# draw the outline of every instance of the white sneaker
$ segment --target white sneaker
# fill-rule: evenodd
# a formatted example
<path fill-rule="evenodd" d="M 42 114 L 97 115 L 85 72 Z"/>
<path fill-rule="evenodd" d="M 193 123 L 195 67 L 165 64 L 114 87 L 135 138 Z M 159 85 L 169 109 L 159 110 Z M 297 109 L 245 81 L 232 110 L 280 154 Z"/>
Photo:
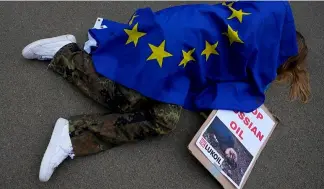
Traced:
<path fill-rule="evenodd" d="M 56 167 L 59 165 L 69 156 L 70 156 L 72 160 L 74 156 L 73 151 L 71 140 L 69 134 L 69 124 L 68 120 L 61 118 L 59 118 L 56 123 L 53 132 L 48 146 L 42 160 L 40 169 L 39 176 L 40 181 L 45 182 L 49 180 L 53 173 Z"/>
<path fill-rule="evenodd" d="M 49 60 L 53 58 L 56 53 L 60 49 L 64 46 L 70 43 L 76 43 L 76 38 L 72 35 L 64 35 L 60 36 L 51 38 L 43 39 L 36 41 L 28 45 L 22 50 L 22 54 L 24 58 L 28 59 Z"/>

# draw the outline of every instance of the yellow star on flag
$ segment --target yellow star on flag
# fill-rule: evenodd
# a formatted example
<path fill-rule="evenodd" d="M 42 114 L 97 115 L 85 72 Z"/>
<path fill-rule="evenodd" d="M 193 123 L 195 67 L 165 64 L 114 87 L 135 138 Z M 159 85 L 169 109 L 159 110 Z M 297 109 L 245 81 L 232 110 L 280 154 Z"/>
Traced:
<path fill-rule="evenodd" d="M 148 58 L 147 60 L 155 60 L 153 59 L 157 60 L 158 64 L 162 69 L 163 61 L 164 58 L 174 56 L 168 52 L 164 50 L 165 48 L 165 39 L 158 47 L 151 44 L 149 44 L 150 49 L 151 47 L 152 53 Z"/>
<path fill-rule="evenodd" d="M 238 34 L 238 31 L 234 31 L 231 27 L 232 26 L 228 25 L 228 31 L 221 34 L 228 36 L 227 37 L 229 38 L 230 44 L 231 46 L 233 42 L 244 43 L 240 38 Z"/>
<path fill-rule="evenodd" d="M 210 55 L 213 54 L 218 55 L 220 54 L 216 51 L 217 45 L 218 47 L 218 42 L 217 42 L 213 45 L 212 46 L 209 42 L 205 41 L 205 48 L 201 54 L 202 55 L 206 55 L 206 61 L 208 60 Z"/>
<path fill-rule="evenodd" d="M 136 17 L 138 17 L 138 15 L 133 15 L 130 21 L 129 20 L 129 25 L 132 25 L 133 22 Z"/>
<path fill-rule="evenodd" d="M 138 42 L 139 38 L 144 37 L 142 36 L 146 35 L 146 33 L 140 32 L 138 30 L 138 22 L 137 24 L 133 26 L 132 30 L 124 29 L 124 30 L 128 36 L 128 40 L 127 40 L 126 44 L 128 44 L 132 42 L 134 43 L 135 46 L 135 48 Z"/>
<path fill-rule="evenodd" d="M 226 4 L 226 2 L 222 2 L 222 5 L 226 6 L 231 7 L 233 6 L 234 2 L 230 2 L 229 4 Z"/>
<path fill-rule="evenodd" d="M 183 67 L 187 67 L 186 66 L 189 61 L 194 61 L 196 60 L 192 57 L 192 53 L 195 51 L 195 47 L 194 49 L 190 50 L 187 52 L 186 52 L 183 50 L 182 49 L 183 58 L 179 65 L 179 66 L 183 65 Z"/>
<path fill-rule="evenodd" d="M 245 15 L 249 15 L 252 13 L 247 13 L 242 11 L 242 9 L 238 10 L 233 9 L 235 8 L 230 7 L 228 8 L 232 11 L 232 15 L 229 17 L 228 18 L 228 19 L 232 19 L 236 17 L 239 21 L 241 24 L 242 22 L 243 16 Z"/>

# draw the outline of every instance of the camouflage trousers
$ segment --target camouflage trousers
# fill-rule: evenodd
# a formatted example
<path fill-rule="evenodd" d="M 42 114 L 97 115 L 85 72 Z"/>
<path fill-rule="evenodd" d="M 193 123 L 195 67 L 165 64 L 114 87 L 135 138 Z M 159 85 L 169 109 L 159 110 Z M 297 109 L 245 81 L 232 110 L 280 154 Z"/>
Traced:
<path fill-rule="evenodd" d="M 107 108 L 108 113 L 102 114 L 80 115 L 68 118 L 70 127 L 70 135 L 75 155 L 78 156 L 84 156 L 100 152 L 125 143 L 137 141 L 150 137 L 167 134 L 173 130 L 179 120 L 182 109 L 179 105 L 166 104 L 149 99 L 130 89 L 124 87 L 98 74 L 93 67 L 91 56 L 79 48 L 76 44 L 72 43 L 65 46 L 58 51 L 49 65 L 52 70 L 61 75 L 68 81 L 79 88 L 84 94 Z"/>

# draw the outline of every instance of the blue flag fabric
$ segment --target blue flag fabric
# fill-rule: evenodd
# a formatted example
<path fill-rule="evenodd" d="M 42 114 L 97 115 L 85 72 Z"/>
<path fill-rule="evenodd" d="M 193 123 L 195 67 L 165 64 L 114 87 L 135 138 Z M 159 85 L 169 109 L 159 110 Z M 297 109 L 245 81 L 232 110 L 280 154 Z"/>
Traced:
<path fill-rule="evenodd" d="M 100 26 L 89 30 L 89 36 L 92 42 L 91 53 L 96 71 L 106 77 L 120 84 L 137 91 L 143 95 L 162 102 L 180 105 L 189 110 L 223 109 L 250 112 L 262 105 L 265 99 L 265 91 L 268 85 L 275 79 L 277 69 L 289 56 L 297 55 L 298 51 L 296 39 L 296 31 L 292 12 L 289 3 L 284 1 L 276 2 L 256 2 L 229 2 L 213 5 L 203 4 L 181 5 L 154 12 L 149 8 L 138 9 L 126 24 L 116 22 L 106 19 L 102 20 Z"/>

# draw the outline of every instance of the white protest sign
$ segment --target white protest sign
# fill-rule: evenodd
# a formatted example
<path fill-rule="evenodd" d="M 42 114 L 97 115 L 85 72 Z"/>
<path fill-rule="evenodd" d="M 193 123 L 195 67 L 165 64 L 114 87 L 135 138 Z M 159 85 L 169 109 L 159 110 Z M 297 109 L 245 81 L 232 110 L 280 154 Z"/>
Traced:
<path fill-rule="evenodd" d="M 260 108 L 250 113 L 246 113 L 230 111 L 222 110 L 217 111 L 216 115 L 228 128 L 251 154 L 252 156 L 256 155 L 269 136 L 273 126 L 275 122 Z"/>

